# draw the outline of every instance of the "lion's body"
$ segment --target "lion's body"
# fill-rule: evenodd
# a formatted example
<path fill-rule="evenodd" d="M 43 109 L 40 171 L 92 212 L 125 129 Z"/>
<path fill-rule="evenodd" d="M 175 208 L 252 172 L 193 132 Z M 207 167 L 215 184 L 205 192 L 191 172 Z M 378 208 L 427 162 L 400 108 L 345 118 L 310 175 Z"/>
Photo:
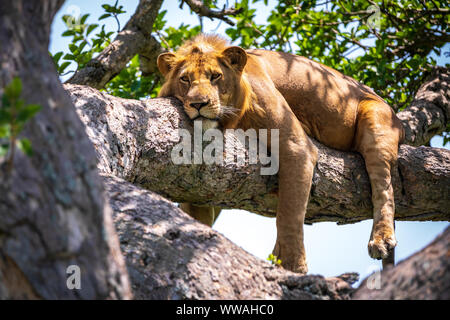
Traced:
<path fill-rule="evenodd" d="M 282 95 L 296 116 L 300 121 L 306 133 L 328 146 L 342 150 L 351 150 L 356 128 L 358 106 L 360 101 L 366 97 L 383 101 L 373 91 L 364 85 L 326 66 L 303 57 L 285 53 L 260 50 L 248 50 L 249 58 L 245 70 L 250 78 L 255 78 L 269 77 L 275 87 Z M 261 75 L 261 69 L 264 70 L 265 75 Z"/>
<path fill-rule="evenodd" d="M 176 54 L 165 54 L 158 61 L 158 66 L 167 79 L 159 95 L 178 97 L 184 104 L 186 112 L 191 119 L 202 117 L 207 128 L 219 125 L 223 128 L 256 128 L 279 129 L 280 135 L 279 205 L 277 211 L 277 242 L 273 253 L 283 261 L 283 267 L 300 272 L 307 272 L 303 241 L 303 223 L 310 190 L 313 172 L 317 159 L 317 150 L 308 137 L 313 137 L 328 146 L 342 150 L 355 150 L 361 153 L 365 159 L 372 186 L 372 199 L 374 206 L 374 225 L 369 246 L 369 252 L 373 258 L 387 258 L 389 251 L 396 245 L 393 227 L 394 203 L 390 174 L 390 170 L 397 158 L 398 145 L 403 133 L 402 125 L 389 106 L 368 87 L 330 68 L 306 58 L 284 53 L 261 50 L 243 50 L 238 47 L 229 47 L 222 38 L 203 35 L 184 45 Z M 195 206 L 185 206 L 185 210 L 195 216 Z M 207 214 L 206 209 L 198 209 L 198 213 Z M 225 112 L 231 107 L 238 112 Z"/>

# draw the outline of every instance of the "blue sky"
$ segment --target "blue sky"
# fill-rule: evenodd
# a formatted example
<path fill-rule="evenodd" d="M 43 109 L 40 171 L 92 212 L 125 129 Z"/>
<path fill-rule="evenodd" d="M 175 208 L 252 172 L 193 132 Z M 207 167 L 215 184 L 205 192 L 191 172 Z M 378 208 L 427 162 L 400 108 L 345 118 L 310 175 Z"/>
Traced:
<path fill-rule="evenodd" d="M 339 226 L 334 223 L 317 223 L 311 226 L 305 226 L 305 244 L 309 269 L 309 274 L 321 274 L 327 276 L 334 276 L 346 272 L 359 272 L 362 278 L 368 275 L 381 267 L 381 262 L 371 259 L 367 253 L 367 245 L 371 229 L 372 221 L 368 220 L 356 224 Z M 249 252 L 262 259 L 266 259 L 271 252 L 276 238 L 275 219 L 264 217 L 241 210 L 225 210 L 221 214 L 213 228 Z M 396 233 L 398 244 L 396 251 L 396 257 L 398 261 L 407 257 L 425 246 L 447 227 L 448 222 L 396 222 Z M 104 13 L 101 4 L 105 3 L 114 4 L 115 1 L 100 0 L 68 0 L 57 14 L 53 23 L 49 50 L 53 53 L 60 51 L 68 52 L 69 38 L 61 37 L 61 33 L 66 29 L 61 17 L 65 14 L 91 14 L 87 21 L 89 23 L 96 23 L 99 16 Z M 171 0 L 165 0 L 162 8 L 168 11 L 166 17 L 170 26 L 178 27 L 180 23 L 197 25 L 199 20 L 196 15 L 191 15 L 185 4 L 183 11 L 179 9 L 179 1 Z M 139 0 L 123 0 L 119 2 L 127 12 L 119 17 L 122 26 L 126 23 L 135 10 Z M 204 23 L 204 32 L 214 32 L 223 34 L 228 25 L 205 18 Z M 257 23 L 264 23 L 275 1 L 269 1 L 269 7 L 265 8 L 262 2 L 256 4 L 257 14 Z M 112 19 L 106 19 L 99 22 L 106 25 L 105 30 L 117 30 L 116 22 Z M 450 62 L 449 58 L 442 56 L 435 57 L 440 66 Z M 442 147 L 442 138 L 434 137 L 431 143 L 433 147 Z M 450 47 L 448 43 L 442 51 L 450 51 Z"/>

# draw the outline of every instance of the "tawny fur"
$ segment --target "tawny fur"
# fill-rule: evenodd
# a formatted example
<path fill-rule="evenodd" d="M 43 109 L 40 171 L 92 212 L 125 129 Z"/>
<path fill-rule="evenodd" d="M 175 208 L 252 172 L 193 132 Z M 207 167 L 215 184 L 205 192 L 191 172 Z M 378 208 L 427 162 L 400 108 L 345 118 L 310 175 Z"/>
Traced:
<path fill-rule="evenodd" d="M 307 268 L 303 238 L 303 224 L 311 186 L 313 173 L 317 158 L 317 150 L 308 137 L 313 137 L 328 146 L 342 150 L 356 150 L 363 155 L 371 182 L 374 211 L 374 222 L 368 248 L 371 256 L 378 259 L 386 258 L 396 245 L 394 230 L 394 200 L 390 170 L 396 165 L 398 146 L 403 135 L 402 125 L 390 107 L 368 87 L 328 67 L 306 58 L 285 53 L 260 50 L 244 50 L 238 47 L 230 46 L 227 41 L 217 35 L 200 35 L 182 46 L 177 52 L 162 54 L 158 59 L 158 67 L 166 79 L 159 96 L 173 96 L 182 101 L 187 115 L 192 119 L 202 119 L 209 124 L 215 123 L 222 128 L 254 128 L 279 129 L 280 136 L 279 165 L 279 202 L 277 210 L 277 239 L 273 253 L 282 260 L 283 267 L 296 272 L 307 273 Z M 217 216 L 214 210 L 184 204 L 183 209 L 195 217 L 211 226 Z"/>

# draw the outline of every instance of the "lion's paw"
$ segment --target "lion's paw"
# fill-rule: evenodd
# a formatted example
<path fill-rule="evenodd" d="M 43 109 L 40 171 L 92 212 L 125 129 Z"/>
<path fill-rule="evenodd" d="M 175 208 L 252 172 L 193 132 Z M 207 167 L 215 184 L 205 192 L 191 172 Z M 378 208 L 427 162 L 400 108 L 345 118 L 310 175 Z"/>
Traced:
<path fill-rule="evenodd" d="M 306 273 L 307 275 L 308 269 L 307 264 L 302 262 L 296 261 L 295 261 L 291 263 L 287 262 L 282 263 L 283 268 L 284 268 L 293 272 L 305 275 Z"/>
<path fill-rule="evenodd" d="M 397 243 L 394 232 L 391 228 L 384 228 L 380 230 L 373 233 L 368 245 L 368 249 L 370 257 L 377 259 L 384 259 L 388 257 L 390 251 L 394 249 Z"/>
<path fill-rule="evenodd" d="M 273 251 L 273 255 L 277 257 L 277 259 L 281 259 L 281 266 L 285 269 L 296 273 L 303 274 L 307 274 L 308 270 L 306 260 L 304 255 L 296 253 L 291 253 L 286 255 L 286 256 L 282 254 L 280 256 L 280 247 L 278 242 L 277 242 Z"/>

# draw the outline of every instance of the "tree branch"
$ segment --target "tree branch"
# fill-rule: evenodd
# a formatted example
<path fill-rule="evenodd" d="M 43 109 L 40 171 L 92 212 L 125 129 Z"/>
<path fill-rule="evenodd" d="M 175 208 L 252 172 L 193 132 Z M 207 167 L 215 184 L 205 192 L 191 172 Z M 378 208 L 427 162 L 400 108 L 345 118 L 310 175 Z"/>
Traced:
<path fill-rule="evenodd" d="M 223 21 L 232 26 L 236 24 L 231 20 L 226 16 L 234 16 L 242 12 L 242 8 L 240 9 L 231 8 L 227 8 L 224 6 L 222 10 L 212 10 L 200 0 L 182 0 L 182 4 L 185 3 L 196 13 L 200 16 L 208 17 L 212 19 L 214 18 L 219 19 Z"/>
<path fill-rule="evenodd" d="M 396 115 L 404 122 L 406 138 L 405 143 L 415 146 L 423 145 L 427 143 L 432 137 L 445 131 L 450 115 L 450 72 L 448 68 L 442 67 L 437 67 L 426 81 L 422 85 L 419 89 L 412 104 Z"/>
<path fill-rule="evenodd" d="M 66 83 L 87 85 L 99 89 L 103 88 L 113 77 L 117 75 L 136 54 L 141 54 L 141 62 L 144 60 L 143 73 L 153 73 L 156 69 L 151 66 L 156 66 L 156 58 L 162 51 L 160 44 L 151 34 L 154 23 L 163 0 L 140 0 L 139 4 L 135 12 L 123 29 L 109 45 L 98 56 L 94 58 L 82 69 L 77 71 Z"/>
<path fill-rule="evenodd" d="M 353 290 L 350 285 L 358 279 L 357 274 L 347 274 L 333 278 L 326 278 L 315 275 L 301 276 L 274 266 L 253 256 L 234 244 L 219 233 L 193 219 L 167 200 L 149 191 L 144 190 L 121 179 L 110 175 L 104 175 L 104 181 L 114 214 L 114 220 L 119 237 L 122 251 L 125 256 L 135 299 L 303 299 L 349 299 Z"/>
<path fill-rule="evenodd" d="M 66 85 L 81 118 L 87 127 L 87 133 L 96 147 L 100 170 L 117 176 L 160 194 L 176 202 L 190 202 L 202 205 L 212 205 L 230 208 L 239 208 L 271 216 L 275 214 L 277 199 L 276 195 L 277 183 L 276 176 L 261 176 L 259 170 L 261 165 L 238 165 L 228 161 L 221 165 L 174 165 L 171 160 L 171 150 L 179 141 L 178 128 L 192 129 L 191 122 L 185 115 L 177 99 L 152 99 L 144 102 L 113 97 L 88 87 Z M 362 157 L 355 153 L 336 151 L 316 143 L 320 153 L 319 160 L 316 167 L 306 221 L 310 223 L 321 221 L 336 221 L 340 223 L 350 223 L 372 218 L 372 208 L 369 182 Z M 423 147 L 415 148 L 404 145 L 400 149 L 398 170 L 394 170 L 393 176 L 396 204 L 396 220 L 450 220 L 450 150 Z M 228 136 L 229 141 L 239 150 L 243 149 L 234 136 Z"/>

